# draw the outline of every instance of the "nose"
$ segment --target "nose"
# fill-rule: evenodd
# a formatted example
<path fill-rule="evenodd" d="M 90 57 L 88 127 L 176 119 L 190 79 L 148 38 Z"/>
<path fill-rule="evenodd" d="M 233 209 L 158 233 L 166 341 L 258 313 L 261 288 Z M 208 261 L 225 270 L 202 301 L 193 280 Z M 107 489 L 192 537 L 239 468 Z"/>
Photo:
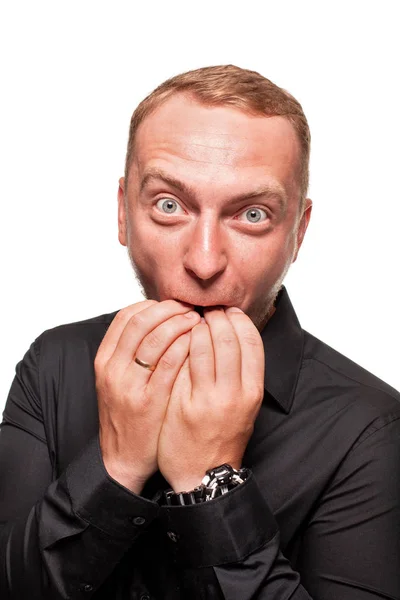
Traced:
<path fill-rule="evenodd" d="M 201 216 L 194 225 L 194 229 L 191 229 L 188 244 L 183 263 L 186 270 L 193 276 L 204 282 L 216 279 L 225 269 L 227 265 L 227 256 L 223 230 L 217 219 L 210 216 Z"/>

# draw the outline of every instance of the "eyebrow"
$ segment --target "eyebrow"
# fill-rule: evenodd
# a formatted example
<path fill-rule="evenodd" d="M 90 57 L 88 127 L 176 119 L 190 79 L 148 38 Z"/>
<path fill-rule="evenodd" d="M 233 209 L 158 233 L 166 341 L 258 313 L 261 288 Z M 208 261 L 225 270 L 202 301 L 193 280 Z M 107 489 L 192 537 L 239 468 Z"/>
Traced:
<path fill-rule="evenodd" d="M 146 170 L 143 176 L 140 187 L 140 194 L 153 180 L 160 180 L 169 185 L 177 189 L 188 197 L 196 198 L 196 192 L 193 187 L 185 183 L 166 173 L 161 169 L 152 167 Z M 282 186 L 268 184 L 267 185 L 261 186 L 252 191 L 237 195 L 230 198 L 230 204 L 238 204 L 247 200 L 258 198 L 262 196 L 277 199 L 279 204 L 279 208 L 283 212 L 287 204 L 287 196 Z"/>

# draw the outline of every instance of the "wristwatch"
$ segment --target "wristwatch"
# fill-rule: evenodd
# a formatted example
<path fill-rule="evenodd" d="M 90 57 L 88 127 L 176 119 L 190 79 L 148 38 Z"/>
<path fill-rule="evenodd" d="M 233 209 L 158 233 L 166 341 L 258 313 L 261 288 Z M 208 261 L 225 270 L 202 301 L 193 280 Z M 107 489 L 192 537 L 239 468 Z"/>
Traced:
<path fill-rule="evenodd" d="M 207 471 L 200 485 L 192 490 L 187 492 L 186 491 L 177 493 L 170 489 L 164 491 L 164 497 L 165 503 L 169 506 L 182 506 L 202 503 L 216 498 L 228 492 L 244 482 L 248 478 L 250 471 L 244 467 L 239 470 L 234 469 L 231 465 L 225 463 Z"/>

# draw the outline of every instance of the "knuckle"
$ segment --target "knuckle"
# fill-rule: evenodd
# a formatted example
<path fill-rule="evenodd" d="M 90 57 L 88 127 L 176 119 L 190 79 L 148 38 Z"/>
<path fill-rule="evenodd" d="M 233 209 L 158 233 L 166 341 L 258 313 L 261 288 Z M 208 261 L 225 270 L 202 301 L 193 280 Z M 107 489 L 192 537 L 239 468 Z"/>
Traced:
<path fill-rule="evenodd" d="M 258 384 L 253 384 L 252 388 L 249 390 L 250 394 L 250 401 L 256 403 L 263 399 L 264 393 L 264 386 L 263 382 Z"/>
<path fill-rule="evenodd" d="M 133 313 L 132 312 L 131 307 L 125 307 L 117 312 L 112 321 L 113 322 L 109 324 L 114 328 L 120 329 L 125 327 L 126 323 L 130 321 L 129 320 Z"/>
<path fill-rule="evenodd" d="M 118 311 L 119 312 L 115 315 L 114 320 L 118 323 L 124 323 L 132 314 L 132 306 L 128 306 Z"/>
<path fill-rule="evenodd" d="M 153 331 L 148 334 L 143 342 L 143 344 L 147 346 L 152 349 L 156 349 L 159 348 L 162 342 L 160 336 L 156 331 Z"/>
<path fill-rule="evenodd" d="M 209 356 L 209 349 L 207 346 L 203 345 L 198 345 L 191 349 L 191 354 L 193 357 L 200 358 L 204 357 L 208 358 Z"/>
<path fill-rule="evenodd" d="M 227 346 L 231 346 L 237 343 L 237 338 L 231 335 L 223 335 L 219 338 L 219 342 L 224 345 Z"/>
<path fill-rule="evenodd" d="M 134 329 L 139 328 L 139 330 L 144 323 L 144 319 L 142 314 L 141 313 L 137 313 L 130 318 L 128 323 L 129 327 L 130 327 Z"/>
<path fill-rule="evenodd" d="M 161 370 L 165 371 L 169 371 L 173 370 L 176 366 L 176 361 L 173 356 L 172 353 L 165 353 L 160 359 L 158 365 Z"/>
<path fill-rule="evenodd" d="M 105 368 L 102 375 L 102 379 L 103 383 L 108 389 L 111 388 L 114 382 L 113 371 L 109 368 Z"/>
<path fill-rule="evenodd" d="M 250 346 L 254 347 L 259 346 L 262 341 L 260 335 L 256 332 L 251 331 L 247 331 L 243 336 L 243 342 Z"/>
<path fill-rule="evenodd" d="M 95 358 L 94 361 L 94 369 L 96 374 L 100 373 L 102 372 L 104 368 L 104 364 L 102 359 L 101 354 L 98 353 Z"/>

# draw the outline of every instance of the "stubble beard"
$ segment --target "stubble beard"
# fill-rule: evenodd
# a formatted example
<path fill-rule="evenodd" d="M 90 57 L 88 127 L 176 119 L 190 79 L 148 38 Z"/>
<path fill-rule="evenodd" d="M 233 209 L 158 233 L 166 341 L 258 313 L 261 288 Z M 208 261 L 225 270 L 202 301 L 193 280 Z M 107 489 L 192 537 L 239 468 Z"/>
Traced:
<path fill-rule="evenodd" d="M 146 279 L 140 271 L 137 265 L 134 260 L 130 249 L 130 245 L 128 245 L 127 248 L 129 258 L 135 277 L 137 283 L 143 296 L 147 300 L 152 300 L 154 295 L 150 288 L 150 284 L 146 282 Z"/>

